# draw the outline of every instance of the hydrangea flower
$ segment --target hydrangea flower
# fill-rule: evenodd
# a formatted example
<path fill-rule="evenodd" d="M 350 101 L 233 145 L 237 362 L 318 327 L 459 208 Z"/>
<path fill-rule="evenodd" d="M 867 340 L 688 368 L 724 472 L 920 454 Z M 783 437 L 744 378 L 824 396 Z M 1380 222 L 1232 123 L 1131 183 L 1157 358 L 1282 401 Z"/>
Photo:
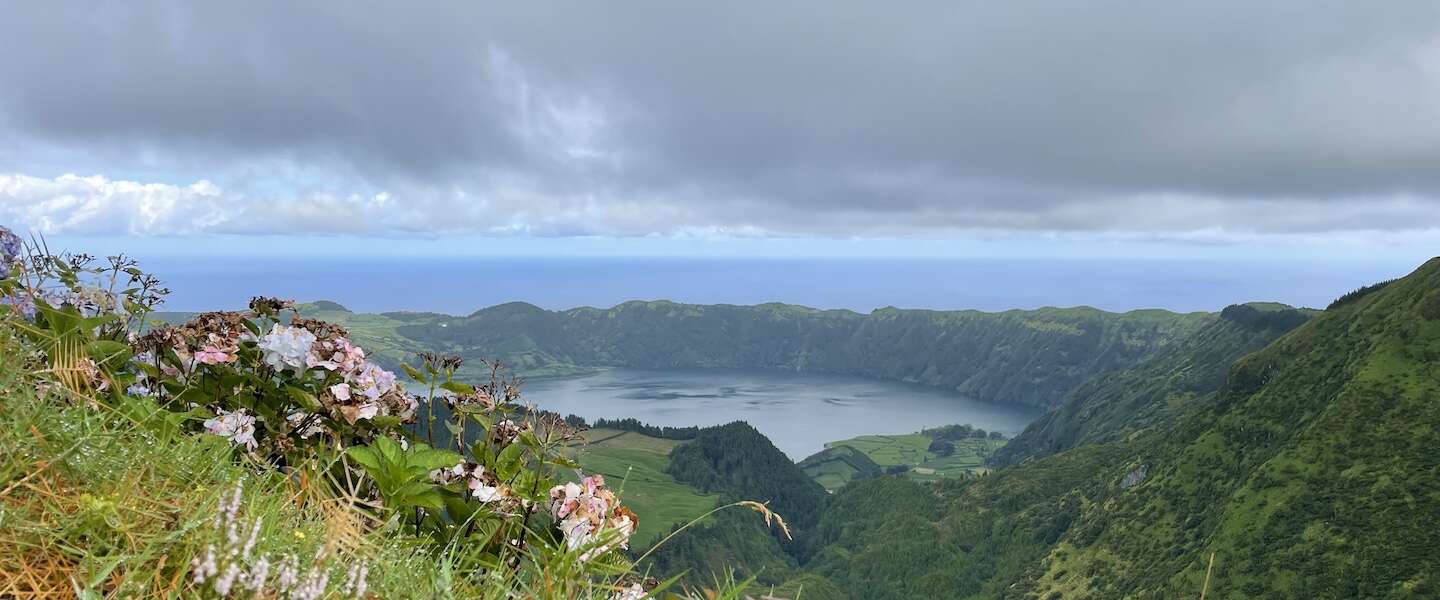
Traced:
<path fill-rule="evenodd" d="M 396 377 L 393 373 L 367 361 L 350 380 L 353 385 L 359 388 L 361 393 L 371 400 L 377 400 L 384 394 L 395 388 L 396 382 Z"/>
<path fill-rule="evenodd" d="M 551 500 L 549 508 L 566 543 L 567 548 L 574 550 L 598 540 L 604 532 L 614 532 L 618 539 L 618 547 L 628 547 L 628 540 L 638 525 L 638 518 L 629 510 L 619 504 L 612 491 L 605 487 L 603 475 L 590 475 L 577 484 L 573 482 L 555 486 L 550 491 Z M 581 560 L 587 560 L 609 549 L 608 545 L 589 550 L 580 556 Z"/>
<path fill-rule="evenodd" d="M 23 243 L 20 237 L 4 226 L 0 226 L 0 279 L 4 279 L 8 274 L 9 268 L 20 261 L 23 249 Z"/>
<path fill-rule="evenodd" d="M 307 365 L 312 368 L 322 368 L 333 371 L 351 372 L 359 370 L 365 363 L 365 353 L 360 347 L 353 345 L 346 337 L 336 337 L 332 339 L 321 341 L 314 345 L 306 358 Z"/>
<path fill-rule="evenodd" d="M 319 419 L 311 419 L 312 414 L 302 411 L 297 411 L 289 414 L 286 419 L 293 431 L 303 439 L 307 439 L 318 433 L 323 433 L 325 430 L 324 426 Z M 310 424 L 301 428 L 301 425 L 308 420 L 310 420 Z"/>
<path fill-rule="evenodd" d="M 256 447 L 257 443 L 254 436 L 255 432 L 255 417 L 246 414 L 243 407 L 232 412 L 222 409 L 218 410 L 216 417 L 205 421 L 204 426 L 208 433 L 230 439 L 232 443 L 243 446 L 247 449 L 252 450 Z"/>
<path fill-rule="evenodd" d="M 264 351 L 265 362 L 277 371 L 292 367 L 296 372 L 306 369 L 306 359 L 310 352 L 311 346 L 316 342 L 316 336 L 311 332 L 302 328 L 286 326 L 277 323 L 272 328 L 271 332 L 261 338 L 257 346 Z"/>
<path fill-rule="evenodd" d="M 482 503 L 491 503 L 503 500 L 507 495 L 501 487 L 498 479 L 486 471 L 484 467 L 476 463 L 463 461 L 450 468 L 433 470 L 430 475 L 433 482 L 443 485 L 458 481 L 464 481 L 471 495 Z"/>
<path fill-rule="evenodd" d="M 207 345 L 193 355 L 194 360 L 200 363 L 213 365 L 223 363 L 233 362 L 236 358 L 235 354 L 226 351 L 211 345 Z"/>

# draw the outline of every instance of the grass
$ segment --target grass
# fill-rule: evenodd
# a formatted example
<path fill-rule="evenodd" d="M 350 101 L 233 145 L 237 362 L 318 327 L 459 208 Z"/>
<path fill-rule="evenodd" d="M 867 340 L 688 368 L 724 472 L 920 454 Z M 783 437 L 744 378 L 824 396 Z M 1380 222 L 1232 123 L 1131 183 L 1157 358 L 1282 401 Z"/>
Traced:
<path fill-rule="evenodd" d="M 577 448 L 579 461 L 585 474 L 598 473 L 605 477 L 610 486 L 618 490 L 622 501 L 640 516 L 640 524 L 632 540 L 632 545 L 641 548 L 648 546 L 675 526 L 696 518 L 717 506 L 720 496 L 701 494 L 689 486 L 678 482 L 665 471 L 669 463 L 669 453 L 679 442 L 642 435 L 638 433 L 607 429 L 593 429 L 586 432 L 587 443 Z"/>
<path fill-rule="evenodd" d="M 806 460 L 802 465 L 810 476 L 828 490 L 838 489 L 862 473 L 837 452 L 844 447 L 863 454 L 881 468 L 906 467 L 906 475 L 914 480 L 931 481 L 973 473 L 988 472 L 984 460 L 1007 442 L 1003 440 L 971 438 L 953 442 L 955 450 L 951 456 L 941 456 L 928 450 L 934 438 L 918 433 L 898 435 L 868 435 L 827 443 L 826 452 Z"/>
<path fill-rule="evenodd" d="M 409 535 L 395 522 L 378 518 L 372 502 L 352 494 L 352 483 L 329 480 L 324 471 L 300 466 L 287 474 L 237 458 L 229 442 L 216 437 L 188 433 L 149 399 L 135 398 L 103 402 L 66 390 L 46 373 L 23 365 L 30 348 L 14 340 L 10 327 L 0 318 L 0 598 L 171 598 L 214 597 L 208 583 L 193 584 L 191 563 L 214 544 L 225 557 L 229 537 L 218 524 L 221 501 L 243 487 L 243 500 L 234 520 L 245 531 L 254 526 L 253 560 L 298 556 L 302 573 L 314 568 L 330 574 L 325 598 L 338 598 L 349 569 L 368 565 L 368 598 L 609 598 L 616 574 L 594 579 L 569 554 L 526 561 L 516 570 L 470 571 L 461 566 L 476 559 L 463 545 L 439 547 Z M 664 457 L 653 442 L 627 449 L 615 442 L 585 459 L 598 470 L 624 477 L 621 465 L 633 466 L 625 494 L 641 515 L 659 510 L 663 516 L 648 518 L 652 531 L 662 522 L 714 507 L 714 499 L 689 494 L 694 501 L 683 510 L 668 512 L 655 508 L 687 494 L 662 473 Z M 745 584 L 721 581 L 722 597 L 736 597 Z M 258 597 L 283 597 L 266 589 Z"/>

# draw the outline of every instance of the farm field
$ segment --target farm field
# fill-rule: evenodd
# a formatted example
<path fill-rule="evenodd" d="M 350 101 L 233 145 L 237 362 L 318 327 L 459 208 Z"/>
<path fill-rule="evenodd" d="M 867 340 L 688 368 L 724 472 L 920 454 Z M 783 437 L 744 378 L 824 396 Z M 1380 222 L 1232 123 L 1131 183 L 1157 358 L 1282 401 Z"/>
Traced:
<path fill-rule="evenodd" d="M 928 450 L 935 438 L 922 433 L 898 435 L 868 435 L 827 443 L 825 450 L 802 461 L 799 465 L 818 483 L 832 491 L 854 479 L 902 470 L 910 479 L 929 481 L 987 471 L 984 460 L 1006 443 L 1003 439 L 969 438 L 952 441 L 954 452 L 947 457 Z"/>

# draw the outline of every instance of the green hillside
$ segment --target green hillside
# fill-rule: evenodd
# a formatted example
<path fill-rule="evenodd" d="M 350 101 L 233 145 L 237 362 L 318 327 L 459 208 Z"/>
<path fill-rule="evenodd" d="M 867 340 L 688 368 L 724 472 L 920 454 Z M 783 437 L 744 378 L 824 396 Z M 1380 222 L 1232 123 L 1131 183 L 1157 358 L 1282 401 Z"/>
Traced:
<path fill-rule="evenodd" d="M 928 487 L 890 477 L 857 482 L 836 493 L 816 528 L 806 570 L 826 577 L 858 598 L 954 597 L 967 598 L 1196 598 L 1205 583 L 1210 555 L 1216 556 L 1206 598 L 1433 598 L 1440 592 L 1440 478 L 1440 455 L 1435 452 L 1440 414 L 1440 258 L 1407 277 L 1350 298 L 1232 366 L 1213 401 L 1190 404 L 1120 442 L 1095 441 L 970 480 L 948 480 Z"/>
<path fill-rule="evenodd" d="M 1140 430 L 1154 426 L 1198 403 L 1211 400 L 1224 383 L 1231 364 L 1240 358 L 1263 347 L 1308 320 L 1312 313 L 1273 303 L 1255 303 L 1228 307 L 1220 313 L 1220 318 L 1157 353 L 1133 368 L 1102 375 L 1077 388 L 1060 407 L 1042 416 L 995 454 L 991 462 L 1001 465 L 1058 452 L 1081 444 L 1122 440 Z"/>
<path fill-rule="evenodd" d="M 424 313 L 357 314 L 329 301 L 303 305 L 300 312 L 341 323 L 385 365 L 392 366 L 423 349 L 469 358 L 469 369 L 479 369 L 479 358 L 500 358 L 518 374 L 530 378 L 577 374 L 599 367 L 669 368 L 674 367 L 762 368 L 847 374 L 910 382 L 949 389 L 981 400 L 1049 407 L 1059 404 L 1071 390 L 1094 375 L 1129 367 L 1217 319 L 1214 313 L 1180 314 L 1157 310 L 1112 313 L 1089 308 L 1051 308 L 999 312 L 878 309 L 868 314 L 777 304 L 751 306 L 686 304 L 632 301 L 608 309 L 590 308 L 550 311 L 520 302 L 492 306 L 463 317 Z M 477 377 L 484 373 L 462 370 L 462 376 Z"/>

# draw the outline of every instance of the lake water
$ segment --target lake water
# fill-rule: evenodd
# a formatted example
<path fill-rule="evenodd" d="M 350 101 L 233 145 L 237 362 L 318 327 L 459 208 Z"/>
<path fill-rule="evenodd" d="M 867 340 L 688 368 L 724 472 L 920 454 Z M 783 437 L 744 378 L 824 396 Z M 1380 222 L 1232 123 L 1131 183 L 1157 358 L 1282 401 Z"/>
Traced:
<path fill-rule="evenodd" d="M 655 426 L 708 426 L 743 420 L 757 428 L 796 461 L 823 449 L 823 443 L 868 434 L 900 434 L 947 424 L 969 424 L 1013 436 L 1041 414 L 1040 409 L 982 402 L 937 389 L 903 383 L 824 374 L 724 369 L 682 370 L 609 369 L 589 376 L 526 382 L 522 401 L 562 414 L 576 414 L 587 419 L 632 417 Z"/>

